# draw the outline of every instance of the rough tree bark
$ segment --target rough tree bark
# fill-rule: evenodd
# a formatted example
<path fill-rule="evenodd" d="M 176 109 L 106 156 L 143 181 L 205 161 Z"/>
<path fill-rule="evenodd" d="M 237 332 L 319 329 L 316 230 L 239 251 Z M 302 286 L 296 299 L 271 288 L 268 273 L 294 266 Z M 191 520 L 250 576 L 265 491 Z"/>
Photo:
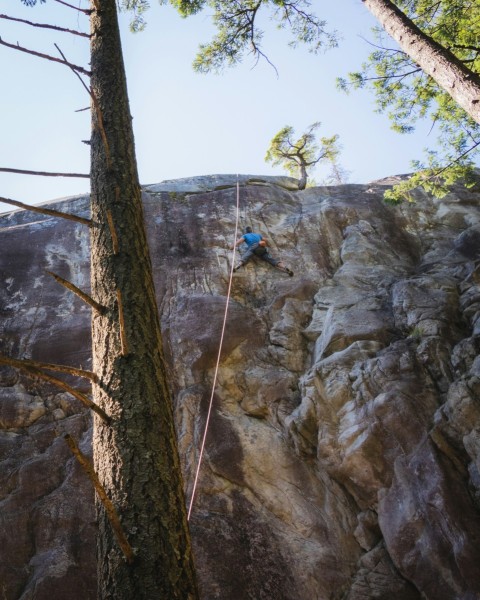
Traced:
<path fill-rule="evenodd" d="M 183 486 L 177 450 L 171 402 L 166 380 L 159 321 L 145 230 L 143 213 L 115 0 L 92 0 L 91 29 L 92 107 L 91 164 L 91 207 L 92 211 L 91 252 L 92 296 L 108 310 L 103 314 L 94 311 L 92 322 L 93 369 L 100 379 L 94 387 L 94 399 L 112 418 L 112 425 L 107 425 L 95 416 L 94 443 L 94 462 L 99 478 L 119 514 L 124 531 L 136 554 L 135 562 L 128 564 L 118 546 L 102 506 L 98 504 L 99 526 L 98 559 L 99 598 L 112 600 L 193 599 L 198 597 L 186 517 Z"/>
<path fill-rule="evenodd" d="M 376 18 L 385 30 L 413 60 L 471 116 L 476 122 L 480 123 L 480 77 L 471 71 L 447 49 L 443 47 L 421 31 L 414 23 L 389 0 L 362 0 L 366 7 Z"/>

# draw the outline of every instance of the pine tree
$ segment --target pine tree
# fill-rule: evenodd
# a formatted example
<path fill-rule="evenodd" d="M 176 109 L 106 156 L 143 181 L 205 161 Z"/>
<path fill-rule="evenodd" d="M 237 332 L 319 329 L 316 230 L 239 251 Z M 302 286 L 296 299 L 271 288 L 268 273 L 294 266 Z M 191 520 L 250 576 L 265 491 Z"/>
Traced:
<path fill-rule="evenodd" d="M 365 0 L 365 5 L 379 21 L 386 32 L 397 42 L 398 46 L 387 40 L 381 27 L 375 30 L 376 39 L 375 50 L 359 72 L 350 73 L 348 82 L 344 79 L 339 80 L 340 87 L 346 90 L 351 86 L 360 87 L 371 85 L 375 91 L 379 112 L 387 111 L 392 122 L 393 129 L 401 133 L 410 133 L 419 119 L 430 118 L 434 129 L 438 132 L 438 150 L 427 150 L 427 161 L 413 161 L 413 167 L 416 172 L 411 179 L 395 187 L 386 197 L 396 202 L 409 194 L 409 190 L 419 185 L 440 196 L 448 192 L 448 186 L 460 178 L 468 185 L 473 181 L 471 168 L 480 149 L 480 47 L 478 43 L 480 32 L 480 2 L 476 0 L 400 0 L 394 4 L 388 0 Z"/>
<path fill-rule="evenodd" d="M 117 19 L 116 0 L 93 0 L 91 19 L 92 112 L 93 120 L 91 143 L 91 202 L 92 220 L 98 225 L 92 229 L 91 244 L 92 295 L 107 309 L 104 314 L 94 314 L 92 321 L 93 369 L 100 377 L 100 384 L 95 386 L 94 401 L 113 417 L 110 426 L 96 419 L 94 437 L 94 462 L 106 491 L 120 510 L 123 526 L 136 555 L 131 566 L 121 555 L 104 512 L 100 511 L 99 534 L 99 596 L 103 599 L 197 598 L 192 557 L 186 517 L 182 478 L 177 450 L 171 399 L 169 395 L 151 264 L 146 237 L 140 186 L 138 178 L 132 127 Z"/>
<path fill-rule="evenodd" d="M 290 126 L 285 126 L 273 138 L 265 157 L 265 162 L 272 162 L 273 166 L 282 165 L 292 176 L 300 178 L 298 186 L 301 191 L 306 187 L 308 175 L 307 170 L 322 162 L 329 162 L 334 166 L 339 153 L 338 140 L 338 134 L 329 138 L 321 137 L 319 146 L 316 139 L 315 133 L 322 123 L 316 122 L 309 126 L 306 132 L 301 135 L 298 139 L 294 141 L 294 129 Z"/>
<path fill-rule="evenodd" d="M 475 122 L 480 123 L 480 76 L 470 68 L 452 52 L 422 30 L 390 0 L 362 0 L 367 8 L 377 19 L 386 32 L 398 43 L 400 47 L 410 58 L 412 62 L 416 64 L 453 98 L 453 99 Z"/>

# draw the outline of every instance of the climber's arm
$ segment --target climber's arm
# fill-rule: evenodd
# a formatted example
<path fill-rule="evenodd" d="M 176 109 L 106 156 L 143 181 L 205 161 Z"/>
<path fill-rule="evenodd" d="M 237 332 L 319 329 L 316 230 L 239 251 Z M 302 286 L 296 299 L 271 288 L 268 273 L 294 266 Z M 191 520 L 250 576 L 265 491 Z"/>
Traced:
<path fill-rule="evenodd" d="M 243 242 L 244 242 L 244 238 L 243 236 L 241 237 L 232 245 L 232 249 L 237 246 Z"/>

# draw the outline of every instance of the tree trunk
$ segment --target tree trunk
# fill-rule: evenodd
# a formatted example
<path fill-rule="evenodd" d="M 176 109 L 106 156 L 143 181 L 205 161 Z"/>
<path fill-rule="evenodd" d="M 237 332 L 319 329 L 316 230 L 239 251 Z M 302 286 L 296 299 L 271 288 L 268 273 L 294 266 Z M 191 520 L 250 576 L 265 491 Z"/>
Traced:
<path fill-rule="evenodd" d="M 101 482 L 119 514 L 124 532 L 136 555 L 134 562 L 129 565 L 120 550 L 102 505 L 97 502 L 99 527 L 98 554 L 99 598 L 103 600 L 182 600 L 198 598 L 197 593 L 171 402 L 168 390 L 151 266 L 146 237 L 140 187 L 137 172 L 132 129 L 115 0 L 92 0 L 91 32 L 92 104 L 91 171 L 91 207 L 92 211 L 91 260 L 92 296 L 108 309 L 104 314 L 94 313 L 92 319 L 93 368 L 100 380 L 94 387 L 94 399 L 112 418 L 112 425 L 107 425 L 95 416 L 94 443 L 94 463 Z"/>
<path fill-rule="evenodd" d="M 298 189 L 303 191 L 306 187 L 308 174 L 307 176 L 306 166 L 302 162 L 299 166 L 300 170 L 300 176 L 298 184 Z"/>
<path fill-rule="evenodd" d="M 480 124 L 480 77 L 469 69 L 448 50 L 440 45 L 424 33 L 402 12 L 389 0 L 362 0 L 367 8 L 377 19 L 385 30 L 423 71 L 434 79 L 438 85 L 446 91 L 476 122 Z"/>

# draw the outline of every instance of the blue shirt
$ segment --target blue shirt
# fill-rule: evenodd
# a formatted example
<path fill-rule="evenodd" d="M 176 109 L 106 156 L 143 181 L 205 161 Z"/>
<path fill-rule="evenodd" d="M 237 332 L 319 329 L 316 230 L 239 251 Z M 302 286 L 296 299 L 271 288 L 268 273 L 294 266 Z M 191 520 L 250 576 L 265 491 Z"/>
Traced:
<path fill-rule="evenodd" d="M 259 242 L 262 238 L 263 237 L 259 234 L 253 233 L 247 233 L 243 235 L 243 238 L 248 247 Z"/>

